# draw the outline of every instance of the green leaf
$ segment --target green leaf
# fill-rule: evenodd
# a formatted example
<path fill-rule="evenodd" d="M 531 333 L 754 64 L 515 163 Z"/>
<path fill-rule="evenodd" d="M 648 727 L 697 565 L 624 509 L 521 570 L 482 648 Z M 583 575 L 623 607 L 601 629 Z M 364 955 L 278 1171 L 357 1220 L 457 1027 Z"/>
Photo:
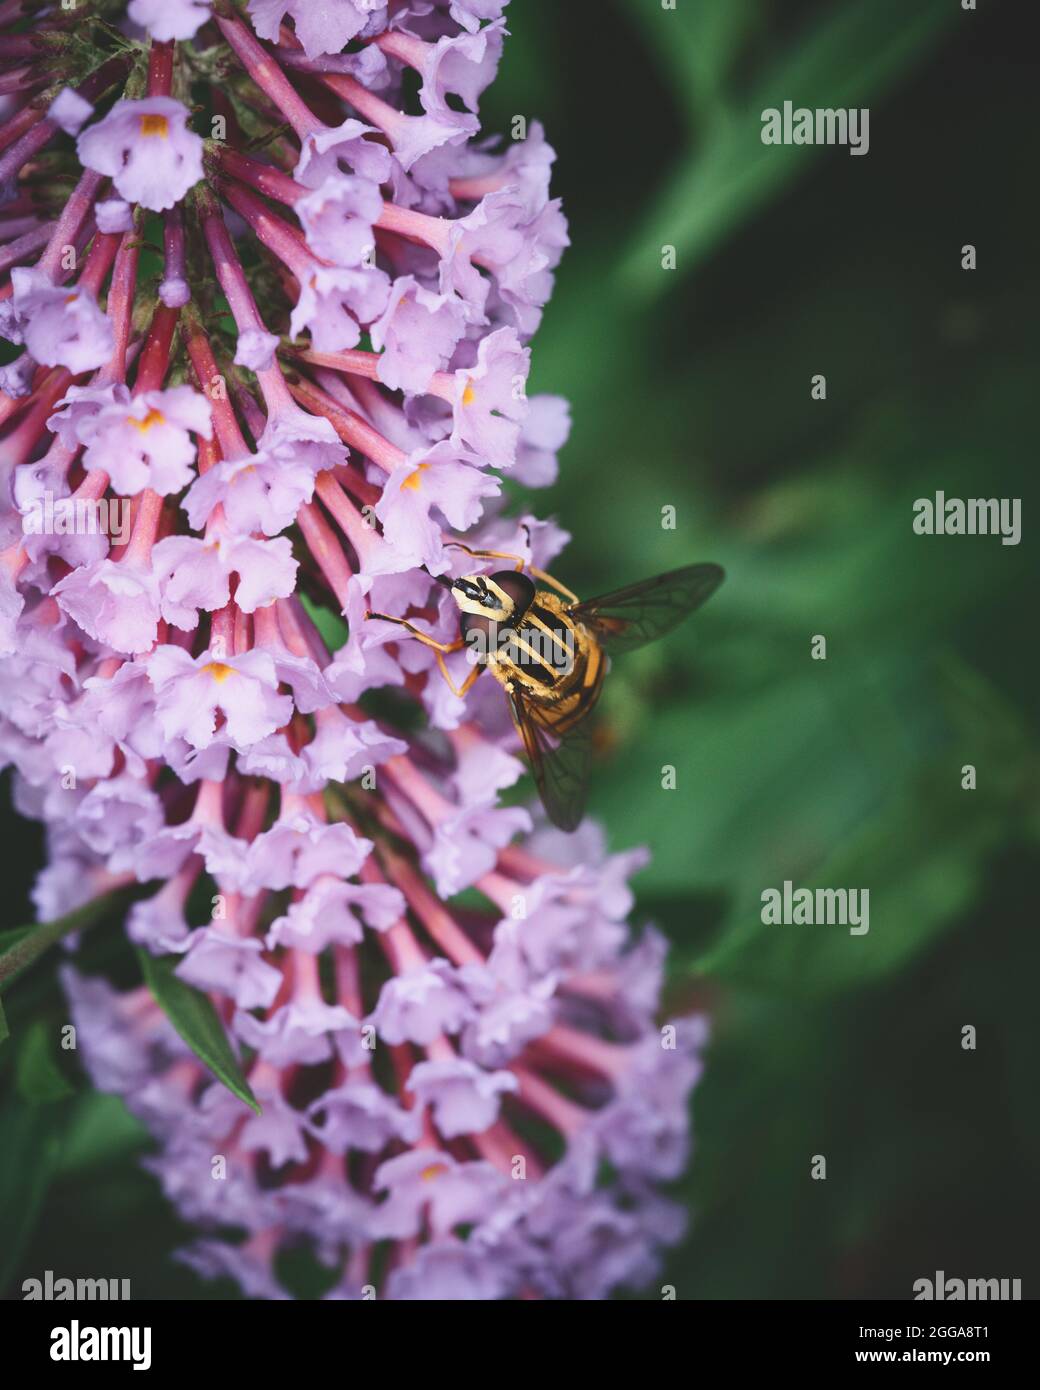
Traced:
<path fill-rule="evenodd" d="M 730 930 L 696 963 L 700 971 L 791 999 L 860 988 L 904 969 L 956 920 L 959 909 L 979 893 L 991 857 L 1023 823 L 1022 808 L 1029 804 L 1040 761 L 1024 721 L 977 673 L 950 656 L 941 665 L 937 692 L 948 723 L 940 752 L 924 763 L 882 802 L 883 812 L 860 816 L 848 835 L 834 838 L 827 852 L 800 875 L 793 837 L 788 844 L 789 863 L 744 882 Z M 801 887 L 853 887 L 870 890 L 869 932 L 855 936 L 840 925 L 763 925 L 760 914 L 761 889 L 780 887 L 785 876 Z M 986 773 L 977 790 L 965 791 L 960 783 L 963 748 Z M 789 797 L 786 808 L 792 827 L 797 821 L 797 801 Z M 872 759 L 891 767 L 878 742 Z M 832 816 L 840 824 L 838 802 Z"/>
<path fill-rule="evenodd" d="M 905 0 L 857 0 L 827 11 L 816 29 L 791 45 L 789 52 L 762 77 L 738 114 L 713 128 L 697 159 L 682 162 L 678 176 L 648 217 L 621 269 L 620 281 L 640 297 L 663 296 L 674 282 L 661 271 L 661 246 L 672 245 L 677 249 L 679 274 L 692 269 L 732 228 L 809 167 L 820 152 L 820 146 L 765 146 L 761 140 L 761 112 L 792 99 L 797 106 L 839 108 L 877 100 L 956 16 L 956 7 L 947 0 L 922 0 L 908 11 Z"/>
<path fill-rule="evenodd" d="M 340 615 L 315 603 L 305 595 L 301 595 L 303 605 L 308 615 L 314 623 L 327 646 L 334 652 L 348 640 L 348 627 Z"/>
<path fill-rule="evenodd" d="M 262 1109 L 249 1087 L 217 1012 L 206 996 L 177 977 L 174 972 L 180 960 L 178 956 L 154 957 L 139 948 L 138 955 L 146 983 L 178 1033 L 199 1058 L 232 1093 L 260 1115 Z"/>
<path fill-rule="evenodd" d="M 10 1035 L 5 1013 L 3 1007 L 2 1000 L 0 1000 L 0 1043 L 6 1041 Z"/>
<path fill-rule="evenodd" d="M 65 936 L 84 929 L 104 917 L 120 897 L 122 890 L 115 890 L 93 899 L 54 921 L 10 929 L 0 940 L 0 993 L 4 992 L 16 978 L 34 963 L 36 959 Z"/>
<path fill-rule="evenodd" d="M 4 1232 L 0 1246 L 0 1289 L 5 1289 L 15 1275 L 21 1258 L 34 1230 L 59 1157 L 68 1117 L 68 1106 L 28 1106 L 13 1096 L 0 1113 L 0 1134 L 4 1135 L 0 1149 L 0 1231 Z"/>
<path fill-rule="evenodd" d="M 74 1094 L 75 1090 L 59 1067 L 53 1052 L 53 1026 L 41 1017 L 32 1022 L 19 1043 L 15 1072 L 18 1092 L 26 1102 L 32 1105 L 46 1104 L 66 1099 Z"/>
<path fill-rule="evenodd" d="M 638 18 L 641 34 L 656 49 L 663 75 L 670 80 L 675 100 L 685 108 L 692 119 L 703 123 L 716 119 L 722 114 L 727 103 L 726 91 L 731 70 L 745 43 L 762 17 L 762 0 L 727 0 L 723 3 L 703 3 L 666 10 L 659 5 L 647 6 L 646 0 L 627 0 L 628 7 Z"/>
<path fill-rule="evenodd" d="M 76 1108 L 61 1150 L 59 1176 L 67 1176 L 103 1165 L 109 1170 L 115 1162 L 141 1148 L 147 1141 L 148 1135 L 143 1125 L 127 1109 L 121 1096 L 83 1091 L 78 1097 Z"/>
<path fill-rule="evenodd" d="M 34 930 L 34 924 L 28 924 L 0 931 L 0 957 L 20 941 L 28 934 Z"/>

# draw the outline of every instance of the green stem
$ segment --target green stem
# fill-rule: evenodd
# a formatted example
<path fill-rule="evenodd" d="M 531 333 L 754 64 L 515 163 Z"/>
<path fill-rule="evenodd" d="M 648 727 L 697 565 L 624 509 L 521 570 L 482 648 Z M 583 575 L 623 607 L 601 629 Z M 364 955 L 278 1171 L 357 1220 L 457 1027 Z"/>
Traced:
<path fill-rule="evenodd" d="M 107 914 L 124 889 L 114 889 L 93 899 L 54 921 L 33 926 L 26 935 L 0 956 L 0 993 L 4 992 L 10 984 L 52 946 L 64 937 L 92 925 Z"/>

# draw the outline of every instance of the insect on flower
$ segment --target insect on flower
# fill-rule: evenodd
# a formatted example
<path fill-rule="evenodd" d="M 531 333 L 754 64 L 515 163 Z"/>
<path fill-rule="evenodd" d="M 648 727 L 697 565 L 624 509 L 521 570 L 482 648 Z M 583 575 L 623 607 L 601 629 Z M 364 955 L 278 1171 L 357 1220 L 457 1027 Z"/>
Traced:
<path fill-rule="evenodd" d="M 584 814 L 592 750 L 592 725 L 589 717 L 598 700 L 608 667 L 607 655 L 630 651 L 667 634 L 713 594 L 725 576 L 716 563 L 693 564 L 584 602 L 558 580 L 514 555 L 454 544 L 476 558 L 515 560 L 515 569 L 436 580 L 450 591 L 461 613 L 459 639 L 442 644 L 404 619 L 371 612 L 366 616 L 402 625 L 411 635 L 437 653 L 438 670 L 456 695 L 464 696 L 484 669 L 489 670 L 505 691 L 549 820 L 564 831 L 574 831 Z M 460 687 L 455 686 L 443 656 L 470 646 L 476 663 Z"/>

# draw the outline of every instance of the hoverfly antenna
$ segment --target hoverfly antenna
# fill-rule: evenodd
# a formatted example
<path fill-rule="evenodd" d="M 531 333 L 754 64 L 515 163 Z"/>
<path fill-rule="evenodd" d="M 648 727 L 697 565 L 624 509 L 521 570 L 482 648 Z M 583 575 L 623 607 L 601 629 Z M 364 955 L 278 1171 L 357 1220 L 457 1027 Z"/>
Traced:
<path fill-rule="evenodd" d="M 442 575 L 430 575 L 430 577 L 434 582 L 443 587 L 450 590 L 452 586 L 452 580 L 446 576 Z"/>

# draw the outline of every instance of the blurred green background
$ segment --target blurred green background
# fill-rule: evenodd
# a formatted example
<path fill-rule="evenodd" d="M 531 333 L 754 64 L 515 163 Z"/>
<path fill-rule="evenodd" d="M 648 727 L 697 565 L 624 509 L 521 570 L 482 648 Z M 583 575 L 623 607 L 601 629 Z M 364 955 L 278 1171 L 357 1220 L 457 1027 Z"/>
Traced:
<path fill-rule="evenodd" d="M 567 395 L 575 418 L 557 486 L 529 500 L 574 535 L 558 572 L 584 594 L 696 560 L 722 561 L 728 582 L 689 629 L 618 663 L 607 693 L 608 752 L 596 773 L 591 811 L 606 823 L 613 847 L 648 842 L 654 861 L 637 879 L 638 920 L 654 919 L 672 940 L 671 1007 L 710 1009 L 714 1022 L 708 1069 L 695 1098 L 696 1160 L 676 1194 L 692 1209 L 690 1232 L 666 1271 L 680 1298 L 910 1298 L 917 1277 L 1021 1277 L 1026 1298 L 1040 1288 L 1036 1233 L 1040 1116 L 1037 1109 L 1038 789 L 1035 511 L 1037 324 L 1034 56 L 1039 36 L 1033 5 L 983 0 L 973 14 L 952 0 L 679 0 L 673 12 L 654 0 L 512 0 L 502 75 L 485 100 L 486 128 L 506 131 L 516 113 L 545 122 L 573 240 L 535 345 L 532 389 Z M 98 1248 L 141 1297 L 215 1296 L 167 1257 L 185 1234 L 137 1162 L 142 1140 L 116 1100 L 79 1094 L 37 1108 L 9 1100 L 0 1159 L 7 1251 L 18 1271 L 97 1272 Z M 855 938 L 839 927 L 763 927 L 759 895 L 784 881 L 870 889 L 870 934 Z M 761 110 L 789 98 L 797 105 L 870 107 L 870 152 L 761 145 Z M 911 505 L 940 488 L 950 496 L 1022 498 L 1023 542 L 914 536 Z M 23 896 L 39 853 L 36 827 L 5 824 L 12 922 L 28 917 Z M 46 970 L 34 983 L 35 1007 L 59 1006 Z M 978 270 L 960 269 L 963 244 L 978 246 Z M 813 374 L 827 375 L 827 401 L 810 399 Z M 977 767 L 978 790 L 961 790 L 961 766 Z M 827 637 L 827 661 L 810 659 L 813 635 Z M 810 1179 L 815 1154 L 827 1156 L 827 1181 Z M 677 790 L 661 790 L 662 766 L 676 766 Z M 676 270 L 661 269 L 661 246 L 676 247 Z M 961 1028 L 977 1028 L 977 1050 L 961 1049 Z M 663 506 L 676 507 L 676 530 L 661 529 Z M 12 1029 L 31 1002 L 13 995 Z"/>

